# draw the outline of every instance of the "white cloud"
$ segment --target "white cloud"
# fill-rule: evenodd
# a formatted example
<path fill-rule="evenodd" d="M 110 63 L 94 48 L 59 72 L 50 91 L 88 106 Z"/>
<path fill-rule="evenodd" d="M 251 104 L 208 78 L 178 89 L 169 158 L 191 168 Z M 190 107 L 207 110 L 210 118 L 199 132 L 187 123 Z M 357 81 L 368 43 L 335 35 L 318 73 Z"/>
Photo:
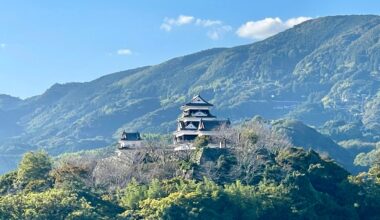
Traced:
<path fill-rule="evenodd" d="M 219 20 L 215 20 L 203 19 L 198 19 L 200 18 L 196 19 L 195 24 L 201 26 L 206 27 L 215 26 L 219 26 L 223 24 L 223 22 Z"/>
<path fill-rule="evenodd" d="M 208 37 L 213 40 L 217 40 L 220 39 L 220 35 L 219 32 L 215 31 L 209 31 L 207 34 Z"/>
<path fill-rule="evenodd" d="M 178 19 L 174 21 L 174 24 L 181 25 L 187 24 L 191 23 L 194 19 L 194 17 L 190 16 L 181 15 L 177 18 Z"/>
<path fill-rule="evenodd" d="M 310 19 L 312 18 L 308 17 L 301 17 L 291 18 L 283 22 L 280 18 L 276 17 L 277 18 L 266 18 L 262 20 L 254 21 L 249 21 L 244 24 L 240 26 L 236 33 L 237 33 L 237 35 L 243 38 L 248 38 L 257 40 L 261 40 L 269 37 L 294 26 Z"/>
<path fill-rule="evenodd" d="M 127 56 L 132 54 L 132 51 L 129 49 L 119 49 L 117 52 L 118 56 L 119 55 Z"/>
<path fill-rule="evenodd" d="M 299 17 L 293 18 L 287 20 L 285 23 L 288 27 L 292 27 L 308 20 L 313 19 L 310 17 L 301 17 L 303 16 Z"/>
<path fill-rule="evenodd" d="M 192 16 L 180 15 L 176 18 L 165 18 L 163 23 L 162 23 L 160 28 L 166 31 L 171 31 L 173 27 L 174 26 L 180 26 L 192 23 L 193 22 L 195 18 Z"/>
<path fill-rule="evenodd" d="M 160 27 L 163 30 L 169 32 L 175 27 L 186 25 L 193 25 L 201 27 L 207 29 L 207 35 L 210 39 L 215 40 L 217 40 L 221 38 L 223 34 L 224 34 L 232 30 L 232 27 L 228 25 L 224 25 L 222 21 L 218 20 L 203 19 L 197 18 L 193 16 L 180 15 L 176 18 L 170 18 L 166 17 Z"/>
<path fill-rule="evenodd" d="M 5 43 L 1 43 L 0 46 L 1 49 L 6 47 L 7 45 Z"/>

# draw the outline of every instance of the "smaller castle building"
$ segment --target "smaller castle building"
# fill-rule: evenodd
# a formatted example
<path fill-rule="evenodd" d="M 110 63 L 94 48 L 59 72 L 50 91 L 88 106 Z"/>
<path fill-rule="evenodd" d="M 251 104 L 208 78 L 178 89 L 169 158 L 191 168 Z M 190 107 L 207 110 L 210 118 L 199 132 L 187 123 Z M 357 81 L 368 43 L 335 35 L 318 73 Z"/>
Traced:
<path fill-rule="evenodd" d="M 192 100 L 181 107 L 182 112 L 181 116 L 177 119 L 177 129 L 174 133 L 174 144 L 180 143 L 193 142 L 197 137 L 202 136 L 212 137 L 218 135 L 218 129 L 223 126 L 230 126 L 230 120 L 220 120 L 215 116 L 211 114 L 210 110 L 213 105 L 205 100 L 199 95 L 192 97 Z"/>
<path fill-rule="evenodd" d="M 119 149 L 129 149 L 142 147 L 143 143 L 142 144 L 142 139 L 139 132 L 128 133 L 124 131 L 123 131 L 122 135 L 119 141 Z"/>

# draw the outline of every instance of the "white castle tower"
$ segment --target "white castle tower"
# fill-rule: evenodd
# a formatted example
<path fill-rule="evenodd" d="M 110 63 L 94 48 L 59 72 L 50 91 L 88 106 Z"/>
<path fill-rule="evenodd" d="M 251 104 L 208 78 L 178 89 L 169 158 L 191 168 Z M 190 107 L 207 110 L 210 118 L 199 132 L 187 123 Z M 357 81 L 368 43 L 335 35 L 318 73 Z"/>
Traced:
<path fill-rule="evenodd" d="M 191 102 L 187 103 L 181 107 L 182 112 L 183 111 L 182 115 L 178 119 L 178 124 L 177 129 L 174 133 L 174 140 L 175 144 L 180 143 L 192 142 L 196 137 L 201 136 L 206 136 L 210 137 L 214 136 L 218 134 L 218 128 L 224 125 L 230 125 L 230 120 L 220 120 L 218 119 L 210 113 L 210 109 L 213 105 L 206 101 L 199 95 L 192 97 Z"/>

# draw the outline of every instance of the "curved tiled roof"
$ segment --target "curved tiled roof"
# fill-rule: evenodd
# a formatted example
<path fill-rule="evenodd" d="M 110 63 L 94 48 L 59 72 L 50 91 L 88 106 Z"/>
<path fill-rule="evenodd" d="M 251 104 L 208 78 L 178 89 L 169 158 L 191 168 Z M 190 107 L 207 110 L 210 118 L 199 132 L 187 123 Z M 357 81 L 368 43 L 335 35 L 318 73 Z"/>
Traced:
<path fill-rule="evenodd" d="M 184 106 L 213 106 L 212 104 L 208 102 L 199 95 L 197 95 L 192 98 L 191 102 L 185 104 Z"/>

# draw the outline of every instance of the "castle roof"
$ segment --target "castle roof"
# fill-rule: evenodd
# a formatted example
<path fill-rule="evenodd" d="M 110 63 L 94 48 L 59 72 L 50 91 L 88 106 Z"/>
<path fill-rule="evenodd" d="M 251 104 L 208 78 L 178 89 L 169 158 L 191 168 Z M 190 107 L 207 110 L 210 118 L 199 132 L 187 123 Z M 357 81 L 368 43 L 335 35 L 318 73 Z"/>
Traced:
<path fill-rule="evenodd" d="M 184 106 L 213 106 L 212 104 L 208 102 L 199 95 L 197 95 L 192 98 L 191 102 L 185 104 Z"/>
<path fill-rule="evenodd" d="M 137 141 L 142 140 L 139 132 L 134 132 L 128 133 L 124 131 L 123 131 L 122 135 L 121 140 L 126 141 Z"/>
<path fill-rule="evenodd" d="M 204 117 L 211 118 L 215 118 L 217 117 L 213 115 L 208 111 L 210 110 L 198 110 L 200 109 L 196 110 L 193 109 L 189 110 L 183 112 L 183 117 Z"/>
<path fill-rule="evenodd" d="M 228 120 L 211 120 L 213 121 L 206 120 L 202 120 L 202 119 L 198 122 L 194 122 L 186 123 L 182 121 L 178 121 L 180 130 L 192 130 L 197 131 L 195 130 L 206 131 L 210 131 L 215 130 L 219 128 L 224 125 L 230 125 L 230 121 Z"/>
<path fill-rule="evenodd" d="M 205 120 L 201 120 L 198 127 L 199 130 L 204 130 L 209 131 L 217 129 L 224 125 L 230 125 L 230 121 L 228 120 L 217 120 L 211 121 Z"/>

